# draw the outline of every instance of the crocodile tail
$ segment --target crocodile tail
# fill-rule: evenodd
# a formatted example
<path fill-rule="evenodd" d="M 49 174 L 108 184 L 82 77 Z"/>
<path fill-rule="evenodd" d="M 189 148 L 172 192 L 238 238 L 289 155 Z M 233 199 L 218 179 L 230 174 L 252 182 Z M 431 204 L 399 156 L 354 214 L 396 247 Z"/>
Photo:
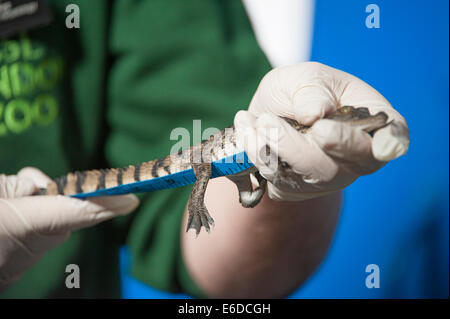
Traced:
<path fill-rule="evenodd" d="M 70 195 L 93 192 L 98 190 L 141 181 L 163 176 L 171 174 L 171 157 L 169 156 L 164 158 L 122 168 L 117 168 L 81 171 L 77 171 L 52 180 L 46 187 L 39 190 L 39 195 Z"/>
<path fill-rule="evenodd" d="M 117 168 L 82 171 L 77 171 L 52 180 L 47 186 L 45 193 L 47 195 L 73 195 L 75 194 L 93 192 L 99 190 L 133 182 L 135 181 L 135 171 L 138 176 L 139 173 L 135 166 L 131 166 L 124 168 Z M 44 190 L 41 190 L 40 194 L 44 194 Z"/>

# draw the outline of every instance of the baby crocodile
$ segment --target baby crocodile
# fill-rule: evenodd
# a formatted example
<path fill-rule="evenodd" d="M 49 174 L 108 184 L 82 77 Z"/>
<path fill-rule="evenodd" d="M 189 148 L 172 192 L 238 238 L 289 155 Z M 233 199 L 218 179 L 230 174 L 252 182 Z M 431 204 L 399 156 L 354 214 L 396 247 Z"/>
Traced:
<path fill-rule="evenodd" d="M 210 215 L 204 203 L 204 198 L 207 185 L 211 175 L 211 162 L 243 152 L 237 145 L 233 127 L 223 130 L 213 135 L 209 139 L 187 149 L 163 158 L 121 168 L 116 168 L 84 171 L 71 173 L 51 181 L 46 188 L 40 191 L 40 195 L 71 195 L 90 192 L 165 176 L 186 170 L 192 169 L 195 174 L 196 180 L 188 202 L 188 219 L 186 231 L 192 228 L 199 234 L 202 226 L 209 232 L 210 225 L 214 225 L 214 220 Z M 236 184 L 239 194 L 240 203 L 245 207 L 253 207 L 258 204 L 265 192 L 267 181 L 254 166 L 236 174 L 225 176 Z M 371 115 L 367 108 L 347 106 L 343 106 L 325 118 L 345 123 L 371 133 L 387 125 L 388 116 L 384 112 L 380 112 L 375 115 Z M 272 153 L 270 156 L 276 156 L 277 171 L 274 179 L 283 179 L 290 174 L 291 166 Z M 295 120 L 283 117 L 283 119 L 299 132 L 306 133 L 310 127 L 300 124 Z M 252 187 L 251 175 L 258 181 L 258 186 Z M 266 146 L 264 151 L 270 153 L 270 149 Z"/>

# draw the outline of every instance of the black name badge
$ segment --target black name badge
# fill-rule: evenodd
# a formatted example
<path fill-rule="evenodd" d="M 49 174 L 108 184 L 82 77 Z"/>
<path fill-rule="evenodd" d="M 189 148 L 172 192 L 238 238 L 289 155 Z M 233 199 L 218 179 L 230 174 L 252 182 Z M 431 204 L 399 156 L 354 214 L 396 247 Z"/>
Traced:
<path fill-rule="evenodd" d="M 18 33 L 32 29 L 49 24 L 52 20 L 52 16 L 49 8 L 45 0 L 0 0 L 0 37 L 11 36 Z"/>

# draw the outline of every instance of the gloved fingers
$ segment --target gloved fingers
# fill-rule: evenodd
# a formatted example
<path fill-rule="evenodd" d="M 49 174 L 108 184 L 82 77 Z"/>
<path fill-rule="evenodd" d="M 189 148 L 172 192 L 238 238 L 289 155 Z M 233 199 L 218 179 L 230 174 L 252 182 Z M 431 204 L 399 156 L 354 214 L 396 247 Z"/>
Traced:
<path fill-rule="evenodd" d="M 42 233 L 33 233 L 34 239 L 30 241 L 29 247 L 32 251 L 36 251 L 36 253 L 40 249 L 44 252 L 57 247 L 65 242 L 70 237 L 71 233 L 70 231 L 63 231 L 63 232 L 48 234 L 50 235 L 46 235 Z M 41 248 L 44 247 L 44 250 Z"/>
<path fill-rule="evenodd" d="M 36 168 L 32 167 L 26 167 L 22 169 L 18 172 L 18 176 L 21 177 L 30 179 L 33 181 L 37 188 L 46 188 L 48 184 L 51 180 L 50 177 L 49 177 L 40 170 Z"/>
<path fill-rule="evenodd" d="M 314 141 L 307 135 L 299 132 L 292 127 L 284 120 L 272 114 L 265 113 L 258 117 L 256 125 L 261 130 L 257 131 L 259 138 L 267 141 L 270 148 L 274 150 L 281 160 L 287 162 L 295 173 L 301 175 L 306 183 L 312 183 L 327 182 L 333 179 L 338 171 L 338 167 L 334 161 L 322 151 Z M 276 129 L 277 134 L 270 134 L 272 128 Z"/>
<path fill-rule="evenodd" d="M 20 177 L 16 175 L 9 175 L 11 176 L 4 175 L 0 175 L 0 198 L 14 198 L 26 196 L 33 194 L 36 190 L 36 186 L 32 180 L 26 177 Z"/>
<path fill-rule="evenodd" d="M 93 197 L 89 199 L 90 202 L 102 207 L 104 207 L 114 211 L 115 214 L 121 215 L 125 215 L 135 210 L 139 204 L 139 199 L 133 194 L 126 194 L 128 195 L 113 196 Z"/>
<path fill-rule="evenodd" d="M 267 193 L 270 199 L 277 201 L 301 201 L 323 196 L 339 191 L 341 189 L 333 190 L 321 191 L 317 189 L 309 191 L 305 190 L 299 193 L 297 190 L 284 190 L 277 187 L 269 182 L 267 185 Z"/>
<path fill-rule="evenodd" d="M 253 164 L 257 164 L 258 158 L 258 154 L 259 148 L 256 131 L 256 116 L 247 111 L 240 111 L 236 113 L 234 121 L 236 144 L 240 149 L 244 149 L 248 157 Z"/>
<path fill-rule="evenodd" d="M 409 134 L 407 124 L 400 121 L 395 121 L 386 127 L 381 129 L 374 134 L 372 145 L 372 151 L 374 156 L 377 160 L 386 162 L 394 159 L 400 156 L 405 154 L 408 150 L 409 146 Z"/>
<path fill-rule="evenodd" d="M 71 231 L 63 231 L 63 232 L 47 234 L 43 233 L 32 232 L 28 233 L 24 240 L 22 248 L 22 260 L 20 260 L 18 256 L 11 259 L 18 262 L 26 269 L 30 267 L 38 260 L 48 251 L 57 247 L 64 243 L 70 237 Z"/>
<path fill-rule="evenodd" d="M 136 196 L 132 195 L 112 196 L 108 199 L 82 200 L 59 195 L 57 196 L 35 196 L 9 200 L 6 204 L 10 206 L 10 212 L 18 222 L 19 227 L 22 225 L 35 232 L 41 234 L 58 234 L 69 231 L 92 226 L 99 223 L 117 216 L 128 214 L 136 208 L 139 202 Z"/>
<path fill-rule="evenodd" d="M 274 182 L 268 181 L 268 194 L 271 199 L 278 200 L 286 200 L 291 201 L 304 200 L 324 195 L 338 191 L 353 183 L 359 176 L 347 171 L 343 168 L 339 167 L 338 171 L 333 179 L 329 181 L 318 181 L 315 183 L 305 179 L 303 176 L 289 172 L 287 174 L 282 174 L 281 178 L 279 177 Z"/>
<path fill-rule="evenodd" d="M 283 161 L 287 162 L 292 168 L 293 172 L 301 176 L 306 183 L 316 183 L 324 181 L 330 181 L 337 173 L 338 167 L 331 158 L 324 153 L 311 139 L 308 135 L 303 134 L 297 131 L 282 119 L 270 113 L 264 113 L 257 118 L 252 120 L 244 119 L 245 113 L 235 119 L 235 125 L 238 129 L 241 125 L 246 125 L 251 128 L 248 135 L 252 137 L 253 141 L 253 147 L 252 154 L 248 154 L 250 158 L 263 175 L 270 180 L 270 176 L 276 173 L 278 163 L 277 161 L 278 157 Z M 268 154 L 268 158 L 261 158 L 261 148 L 267 145 L 269 146 L 272 154 Z M 277 155 L 272 159 L 270 155 Z M 247 145 L 246 151 L 250 148 Z"/>
<path fill-rule="evenodd" d="M 335 110 L 338 104 L 335 91 L 342 91 L 341 87 L 334 85 L 340 81 L 335 81 L 333 77 L 333 72 L 340 72 L 332 68 L 316 62 L 306 62 L 295 65 L 276 68 L 269 72 L 262 80 L 250 104 L 249 111 L 253 114 L 257 116 L 264 113 L 273 113 L 285 117 L 294 118 L 301 123 L 307 125 L 311 125 L 314 121 Z"/>
<path fill-rule="evenodd" d="M 1 294 L 8 289 L 7 288 L 17 282 L 23 277 L 23 273 L 13 273 L 9 278 L 8 274 L 3 275 L 2 273 L 0 276 L 0 294 Z"/>
<path fill-rule="evenodd" d="M 361 175 L 368 174 L 375 171 L 385 164 L 379 161 L 373 156 L 372 149 L 372 139 L 369 134 L 360 129 L 354 128 L 344 123 L 326 119 L 321 119 L 313 125 L 310 132 L 311 136 L 320 148 L 334 159 L 337 163 L 348 171 L 356 175 Z"/>
<path fill-rule="evenodd" d="M 20 222 L 13 219 L 6 221 L 2 218 L 8 227 L 8 232 L 2 232 L 2 240 L 0 243 L 0 268 L 4 268 L 4 264 L 8 262 L 8 260 L 13 260 L 15 264 L 12 268 L 14 268 L 14 272 L 18 271 L 18 265 L 25 267 L 25 269 L 39 259 L 45 252 L 58 246 L 67 240 L 70 236 L 70 232 L 66 232 L 50 234 L 43 234 L 30 231 L 25 232 L 23 229 L 23 225 L 20 226 Z"/>
<path fill-rule="evenodd" d="M 316 120 L 324 117 L 326 114 L 330 113 L 336 109 L 338 104 L 334 93 L 327 83 L 320 79 L 315 79 L 310 82 L 302 85 L 295 94 L 293 101 L 293 106 L 295 114 L 295 119 L 300 123 L 311 126 Z"/>
<path fill-rule="evenodd" d="M 294 113 L 294 118 L 300 123 L 311 126 L 314 122 L 337 109 L 338 105 L 338 99 L 344 89 L 343 82 L 339 79 L 345 73 L 341 71 L 317 62 L 302 63 L 292 67 L 289 71 L 291 73 L 299 73 L 296 90 L 292 92 L 292 105 Z"/>
<path fill-rule="evenodd" d="M 20 279 L 24 271 L 31 267 L 34 264 L 49 250 L 58 246 L 68 239 L 70 233 L 68 232 L 59 234 L 45 235 L 30 232 L 17 234 L 9 230 L 8 232 L 3 234 L 2 239 L 0 242 L 0 290 Z"/>
<path fill-rule="evenodd" d="M 367 107 L 372 115 L 374 115 L 379 112 L 385 112 L 388 116 L 388 120 L 391 124 L 377 131 L 374 135 L 372 146 L 373 155 L 379 161 L 387 162 L 400 156 L 406 154 L 409 147 L 409 134 L 407 124 L 405 120 L 391 105 L 381 94 L 369 85 L 361 80 L 351 75 L 347 74 L 346 84 L 345 89 L 339 99 L 340 105 L 351 105 L 357 107 Z"/>

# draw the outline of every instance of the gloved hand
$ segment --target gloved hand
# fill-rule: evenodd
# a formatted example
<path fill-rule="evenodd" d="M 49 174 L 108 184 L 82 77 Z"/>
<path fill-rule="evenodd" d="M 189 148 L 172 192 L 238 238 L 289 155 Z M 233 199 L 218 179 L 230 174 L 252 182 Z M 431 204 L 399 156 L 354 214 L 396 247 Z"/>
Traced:
<path fill-rule="evenodd" d="M 319 63 L 308 62 L 274 69 L 263 78 L 252 100 L 248 111 L 241 111 L 236 114 L 234 122 L 238 139 L 251 160 L 269 182 L 268 187 L 269 197 L 275 200 L 295 201 L 308 199 L 328 194 L 339 190 L 349 185 L 361 175 L 372 173 L 389 161 L 406 153 L 409 146 L 409 135 L 406 121 L 379 92 L 358 78 L 344 72 Z M 391 124 L 377 131 L 372 138 L 368 133 L 345 124 L 322 118 L 345 104 L 357 107 L 367 107 L 372 115 L 383 110 L 389 117 L 388 121 L 394 120 Z M 269 169 L 259 155 L 259 148 L 266 143 L 272 149 L 276 149 L 280 158 L 291 166 L 294 172 L 287 183 L 276 181 L 274 172 Z M 309 132 L 305 134 L 298 132 L 278 116 L 292 118 L 302 124 L 312 126 Z M 270 128 L 276 128 L 277 135 L 271 134 Z"/>
<path fill-rule="evenodd" d="M 24 168 L 16 175 L 8 176 L 0 174 L 0 292 L 20 278 L 25 270 L 29 268 L 35 263 L 49 250 L 61 244 L 68 239 L 71 231 L 91 226 L 114 217 L 130 213 L 138 206 L 139 202 L 136 196 L 132 195 L 117 196 L 93 198 L 85 201 L 64 196 L 30 196 L 41 187 L 45 187 L 50 179 L 40 171 L 34 168 Z"/>

